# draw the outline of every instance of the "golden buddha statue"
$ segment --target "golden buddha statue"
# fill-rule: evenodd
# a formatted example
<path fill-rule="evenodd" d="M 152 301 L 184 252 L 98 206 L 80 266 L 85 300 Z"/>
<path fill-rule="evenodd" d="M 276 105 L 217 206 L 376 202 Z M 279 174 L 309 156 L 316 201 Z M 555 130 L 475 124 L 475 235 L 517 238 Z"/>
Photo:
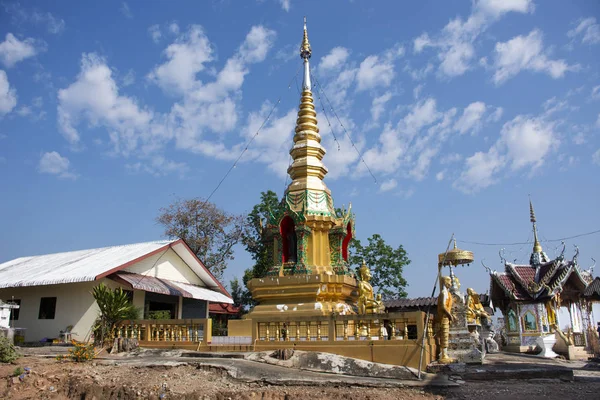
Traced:
<path fill-rule="evenodd" d="M 447 353 L 449 340 L 450 322 L 454 321 L 454 317 L 452 314 L 452 309 L 453 301 L 452 296 L 449 290 L 452 286 L 452 279 L 448 276 L 440 277 L 440 284 L 441 290 L 438 298 L 437 315 L 439 322 L 439 331 L 438 333 L 440 349 L 440 353 L 438 359 L 440 363 L 450 363 L 455 361 L 449 357 Z"/>
<path fill-rule="evenodd" d="M 359 297 L 358 300 L 358 310 L 359 314 L 374 313 L 383 313 L 385 308 L 380 294 L 377 295 L 377 299 L 375 299 L 372 285 L 369 283 L 372 277 L 369 269 L 363 260 L 363 263 L 359 269 L 359 274 L 360 280 L 358 284 Z"/>
<path fill-rule="evenodd" d="M 484 309 L 481 303 L 479 295 L 471 288 L 468 288 L 467 291 L 467 313 L 466 311 L 467 324 L 474 324 L 481 325 L 481 318 L 490 318 L 490 316 Z"/>

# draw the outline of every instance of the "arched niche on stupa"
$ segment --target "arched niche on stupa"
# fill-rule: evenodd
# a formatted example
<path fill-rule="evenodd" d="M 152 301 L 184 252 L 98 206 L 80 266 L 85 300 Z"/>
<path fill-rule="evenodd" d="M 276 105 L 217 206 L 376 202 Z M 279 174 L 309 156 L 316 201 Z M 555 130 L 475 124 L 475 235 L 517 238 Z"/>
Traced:
<path fill-rule="evenodd" d="M 346 226 L 346 234 L 343 240 L 342 245 L 342 257 L 344 261 L 348 262 L 349 254 L 348 250 L 349 244 L 352 238 L 352 222 L 348 222 Z"/>
<path fill-rule="evenodd" d="M 295 263 L 297 260 L 297 237 L 296 233 L 295 224 L 292 218 L 288 215 L 281 220 L 280 225 L 280 232 L 282 240 L 282 264 L 291 263 Z"/>

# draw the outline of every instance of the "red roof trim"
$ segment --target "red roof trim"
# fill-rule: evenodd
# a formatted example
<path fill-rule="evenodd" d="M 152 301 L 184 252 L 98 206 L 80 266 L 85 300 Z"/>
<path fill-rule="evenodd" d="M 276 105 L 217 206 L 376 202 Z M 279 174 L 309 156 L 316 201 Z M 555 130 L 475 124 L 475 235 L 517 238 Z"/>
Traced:
<path fill-rule="evenodd" d="M 173 246 L 177 244 L 182 243 L 189 253 L 199 262 L 202 267 L 213 279 L 215 281 L 222 292 L 222 293 L 230 298 L 233 298 L 220 282 L 211 272 L 197 256 L 182 238 L 171 244 Z"/>
<path fill-rule="evenodd" d="M 201 266 L 210 276 L 216 282 L 218 287 L 224 295 L 230 298 L 233 298 L 229 293 L 204 264 L 190 248 L 187 244 L 182 238 L 177 240 L 146 254 L 128 262 L 119 266 L 109 270 L 95 277 L 95 281 L 106 277 L 109 275 L 119 271 L 148 258 L 163 251 L 165 251 L 179 244 L 183 244 L 186 250 L 198 261 Z"/>

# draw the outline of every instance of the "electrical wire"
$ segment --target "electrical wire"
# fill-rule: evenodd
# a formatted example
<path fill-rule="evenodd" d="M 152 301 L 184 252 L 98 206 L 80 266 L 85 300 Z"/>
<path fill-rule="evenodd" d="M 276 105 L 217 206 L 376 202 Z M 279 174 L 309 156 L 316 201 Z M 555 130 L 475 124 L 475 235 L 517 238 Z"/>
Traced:
<path fill-rule="evenodd" d="M 249 148 L 267 122 L 278 105 L 280 104 L 282 96 L 280 96 L 254 135 L 250 139 L 246 144 L 244 148 L 240 154 L 210 194 L 206 199 L 202 206 L 207 204 L 208 202 L 221 186 L 227 178 L 231 172 L 237 165 L 240 160 Z M 290 89 L 293 82 L 296 78 L 300 70 L 301 66 L 299 66 L 295 74 L 292 78 L 288 84 L 288 90 Z"/>
<path fill-rule="evenodd" d="M 489 243 L 472 241 L 464 240 L 457 239 L 457 243 L 458 242 L 469 244 L 489 246 L 511 246 L 522 245 L 533 244 L 533 241 L 524 242 L 504 243 Z M 587 236 L 595 234 L 600 233 L 600 230 L 596 230 L 590 232 L 578 234 L 572 236 L 555 239 L 541 240 L 543 241 L 539 241 L 543 243 L 558 242 L 573 239 L 575 238 Z"/>
<path fill-rule="evenodd" d="M 323 94 L 330 107 L 330 110 L 336 118 L 349 140 L 352 146 L 358 154 L 359 158 L 362 162 L 369 173 L 372 177 L 376 185 L 380 185 L 372 171 L 369 167 L 364 159 L 362 154 L 356 146 L 350 135 L 343 124 L 327 95 L 320 82 L 315 75 L 311 73 L 314 78 L 315 83 L 317 84 L 319 89 Z"/>

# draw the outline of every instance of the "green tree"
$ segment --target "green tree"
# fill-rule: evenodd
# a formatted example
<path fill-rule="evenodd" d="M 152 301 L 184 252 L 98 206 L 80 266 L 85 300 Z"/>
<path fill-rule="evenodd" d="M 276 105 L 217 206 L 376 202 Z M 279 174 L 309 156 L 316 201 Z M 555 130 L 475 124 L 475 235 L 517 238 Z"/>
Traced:
<path fill-rule="evenodd" d="M 112 345 L 118 323 L 127 320 L 134 320 L 139 318 L 140 309 L 135 308 L 126 292 L 119 288 L 111 289 L 102 283 L 92 289 L 92 294 L 99 308 L 99 315 L 93 328 L 95 341 L 101 345 Z"/>
<path fill-rule="evenodd" d="M 156 221 L 165 227 L 165 237 L 183 239 L 205 265 L 217 278 L 221 279 L 228 262 L 234 258 L 233 247 L 241 241 L 247 226 L 243 215 L 230 214 L 219 208 L 213 203 L 204 200 L 200 198 L 178 199 L 167 207 L 161 209 Z"/>
<path fill-rule="evenodd" d="M 232 297 L 234 306 L 238 306 L 242 305 L 243 288 L 242 288 L 237 277 L 234 277 L 229 283 L 230 293 Z"/>
<path fill-rule="evenodd" d="M 267 247 L 263 241 L 263 230 L 271 214 L 279 215 L 283 210 L 283 205 L 275 192 L 269 190 L 266 192 L 261 192 L 260 202 L 256 204 L 246 218 L 247 229 L 244 234 L 243 243 L 247 251 L 251 254 L 254 264 L 251 268 L 244 271 L 243 282 L 246 288 L 242 294 L 242 304 L 252 306 L 254 303 L 247 288 L 247 284 L 251 279 L 264 277 L 273 263 L 272 254 L 268 254 Z"/>
<path fill-rule="evenodd" d="M 359 240 L 355 239 L 352 240 L 349 247 L 349 261 L 350 265 L 358 268 L 364 260 L 370 268 L 372 272 L 372 278 L 371 283 L 375 290 L 380 293 L 384 299 L 399 298 L 408 296 L 405 289 L 408 285 L 403 276 L 403 268 L 410 263 L 407 254 L 402 245 L 395 249 L 391 246 L 385 243 L 384 239 L 378 234 L 374 234 L 368 240 L 368 246 L 363 246 Z"/>

